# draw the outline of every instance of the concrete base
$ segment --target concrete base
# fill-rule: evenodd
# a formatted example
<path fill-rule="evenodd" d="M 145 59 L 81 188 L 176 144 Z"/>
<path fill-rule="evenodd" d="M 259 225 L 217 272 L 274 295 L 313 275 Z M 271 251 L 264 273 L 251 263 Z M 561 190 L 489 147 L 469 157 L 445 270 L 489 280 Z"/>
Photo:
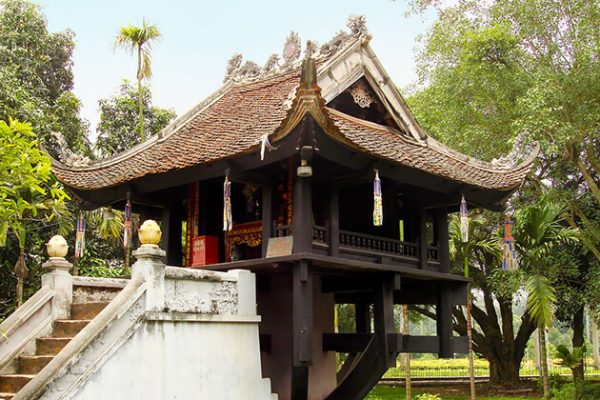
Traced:
<path fill-rule="evenodd" d="M 168 321 L 164 320 L 146 320 L 136 331 L 105 363 L 76 394 L 73 399 L 91 400 L 118 399 L 162 400 L 173 399 L 212 400 L 216 399 L 229 400 L 247 399 L 252 400 L 271 400 L 270 380 L 261 378 L 260 356 L 257 348 L 258 332 L 256 323 L 230 322 L 210 322 Z"/>

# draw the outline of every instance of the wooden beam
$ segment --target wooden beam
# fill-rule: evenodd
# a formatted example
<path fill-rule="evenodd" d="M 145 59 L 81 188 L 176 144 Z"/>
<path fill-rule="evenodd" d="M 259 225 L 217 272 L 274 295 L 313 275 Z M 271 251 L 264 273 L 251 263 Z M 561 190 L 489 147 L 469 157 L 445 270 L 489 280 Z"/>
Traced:
<path fill-rule="evenodd" d="M 313 277 L 312 268 L 309 262 L 304 259 L 294 264 L 292 273 L 293 285 L 293 316 L 292 320 L 293 326 L 293 366 L 300 366 L 309 365 L 312 360 L 312 342 L 313 320 Z"/>
<path fill-rule="evenodd" d="M 307 400 L 308 398 L 309 377 L 308 366 L 292 366 L 291 389 L 291 400 Z"/>
<path fill-rule="evenodd" d="M 393 297 L 394 283 L 395 279 L 393 274 L 383 274 L 379 276 L 379 281 L 375 286 L 374 290 L 373 313 L 374 331 L 377 336 L 377 344 L 379 356 L 389 367 L 395 366 L 395 357 L 392 361 L 389 350 L 390 348 L 387 335 L 394 332 L 393 301 Z"/>
<path fill-rule="evenodd" d="M 356 353 L 363 352 L 366 348 L 373 335 L 372 333 L 326 333 L 322 335 L 322 347 L 323 351 L 332 351 L 344 353 Z"/>
<path fill-rule="evenodd" d="M 272 193 L 272 185 L 270 184 L 262 187 L 262 258 L 266 257 L 269 239 L 271 238 L 272 234 L 272 219 L 273 221 L 272 212 L 273 212 L 272 201 L 273 194 Z"/>
<path fill-rule="evenodd" d="M 440 358 L 450 358 L 453 356 L 453 352 L 451 340 L 452 334 L 452 306 L 451 291 L 449 286 L 441 282 L 439 289 L 438 300 L 436 307 L 436 321 L 437 333 L 439 340 L 439 352 L 438 354 Z"/>
<path fill-rule="evenodd" d="M 449 244 L 448 215 L 446 208 L 442 208 L 434 210 L 434 226 L 436 230 L 436 234 L 438 245 L 438 252 L 439 268 L 440 272 L 450 272 Z"/>
<path fill-rule="evenodd" d="M 328 240 L 329 246 L 329 255 L 335 257 L 339 256 L 339 194 L 337 186 L 333 185 L 330 192 L 329 217 L 329 236 Z"/>
<path fill-rule="evenodd" d="M 371 332 L 371 317 L 370 304 L 366 303 L 355 303 L 355 328 L 357 333 L 367 333 Z"/>
<path fill-rule="evenodd" d="M 437 336 L 403 335 L 399 333 L 389 333 L 388 336 L 391 351 L 395 353 L 438 353 L 440 344 Z M 366 348 L 373 335 L 368 333 L 345 333 L 333 334 L 323 334 L 323 351 L 334 351 L 342 353 L 358 353 L 363 352 Z M 467 352 L 467 337 L 460 336 L 451 338 L 452 347 L 454 348 L 456 353 Z"/>
<path fill-rule="evenodd" d="M 425 208 L 420 208 L 419 211 L 419 258 L 420 263 L 419 265 L 420 269 L 426 269 L 428 264 L 427 257 L 427 247 L 428 247 L 426 231 L 426 216 L 427 216 Z"/>
<path fill-rule="evenodd" d="M 305 252 L 312 252 L 313 223 L 312 202 L 312 183 L 310 177 L 296 177 L 295 180 L 293 200 L 293 241 L 294 239 L 293 250 L 294 253 Z"/>

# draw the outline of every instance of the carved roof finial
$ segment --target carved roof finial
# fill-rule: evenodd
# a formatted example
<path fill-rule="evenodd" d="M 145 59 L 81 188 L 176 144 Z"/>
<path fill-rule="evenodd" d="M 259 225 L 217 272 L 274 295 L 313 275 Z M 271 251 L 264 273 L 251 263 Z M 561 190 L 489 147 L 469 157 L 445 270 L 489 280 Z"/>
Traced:
<path fill-rule="evenodd" d="M 364 15 L 350 15 L 347 22 L 347 26 L 350 30 L 353 37 L 365 37 L 369 34 L 366 25 L 366 19 Z"/>
<path fill-rule="evenodd" d="M 300 56 L 301 50 L 301 42 L 299 37 L 297 33 L 292 31 L 286 39 L 284 44 L 283 53 L 284 65 L 288 66 L 294 63 L 294 61 L 298 60 Z"/>
<path fill-rule="evenodd" d="M 235 53 L 230 59 L 228 62 L 225 76 L 223 82 L 226 82 L 234 78 L 237 74 L 239 72 L 243 57 L 241 53 Z"/>

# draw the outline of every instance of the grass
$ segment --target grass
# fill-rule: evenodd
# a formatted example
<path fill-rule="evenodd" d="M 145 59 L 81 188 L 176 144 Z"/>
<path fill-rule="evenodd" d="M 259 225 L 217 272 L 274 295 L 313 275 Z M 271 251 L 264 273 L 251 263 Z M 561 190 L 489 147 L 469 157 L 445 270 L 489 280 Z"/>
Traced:
<path fill-rule="evenodd" d="M 376 386 L 364 400 L 400 400 L 405 398 L 405 391 L 403 387 Z M 509 397 L 505 396 L 493 397 L 482 397 L 478 396 L 477 400 L 532 400 L 532 397 Z M 443 400 L 468 400 L 468 395 L 444 395 L 440 397 Z M 420 394 L 425 393 L 436 393 L 435 389 L 431 388 L 426 390 L 425 391 L 413 388 L 413 400 Z"/>

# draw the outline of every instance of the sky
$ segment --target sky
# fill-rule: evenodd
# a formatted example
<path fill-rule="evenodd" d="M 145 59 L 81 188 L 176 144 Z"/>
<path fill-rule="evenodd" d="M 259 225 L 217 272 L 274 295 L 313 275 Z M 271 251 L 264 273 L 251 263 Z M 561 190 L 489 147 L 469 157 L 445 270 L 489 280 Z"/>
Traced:
<path fill-rule="evenodd" d="M 407 3 L 403 0 L 304 0 L 300 1 L 274 0 L 237 1 L 229 0 L 214 1 L 152 0 L 141 1 L 121 0 L 32 0 L 41 5 L 51 32 L 69 29 L 75 33 L 76 46 L 73 54 L 75 82 L 74 91 L 83 103 L 82 116 L 90 122 L 92 139 L 96 138 L 95 127 L 99 120 L 98 100 L 115 95 L 123 78 L 135 81 L 136 57 L 123 50 L 112 47 L 120 26 L 131 24 L 139 25 L 144 19 L 148 23 L 157 25 L 163 36 L 152 48 L 152 62 L 153 76 L 150 81 L 154 105 L 174 109 L 180 116 L 221 86 L 228 60 L 236 52 L 243 54 L 245 60 L 251 60 L 263 65 L 271 53 L 281 54 L 284 42 L 291 30 L 298 33 L 304 45 L 308 39 L 322 43 L 327 41 L 341 29 L 347 30 L 346 23 L 349 14 L 365 15 L 368 29 L 373 37 L 371 45 L 393 80 L 401 89 L 416 81 L 414 61 L 418 35 L 426 33 L 434 18 L 433 14 L 406 16 Z"/>

